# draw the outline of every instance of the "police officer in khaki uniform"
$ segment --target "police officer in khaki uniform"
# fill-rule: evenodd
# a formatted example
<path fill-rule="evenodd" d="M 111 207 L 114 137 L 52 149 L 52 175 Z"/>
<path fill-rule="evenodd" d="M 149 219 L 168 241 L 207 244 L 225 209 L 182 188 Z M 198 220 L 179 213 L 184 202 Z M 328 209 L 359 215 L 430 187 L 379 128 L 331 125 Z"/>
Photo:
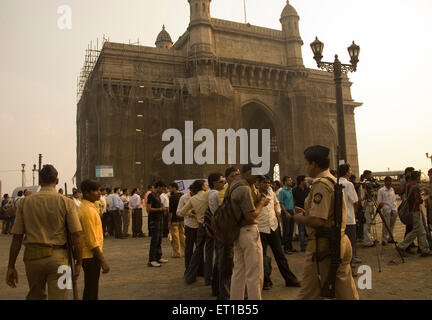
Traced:
<path fill-rule="evenodd" d="M 15 288 L 18 281 L 18 276 L 15 267 L 15 263 L 24 239 L 24 261 L 29 287 L 28 300 L 41 300 L 47 298 L 46 287 L 48 285 L 48 300 L 64 300 L 68 298 L 70 290 L 59 284 L 59 279 L 64 273 L 59 273 L 59 266 L 68 265 L 67 239 L 66 224 L 71 234 L 72 242 L 76 250 L 76 277 L 78 277 L 82 264 L 81 254 L 80 231 L 82 230 L 74 202 L 70 199 L 56 192 L 55 188 L 58 183 L 57 170 L 51 165 L 45 165 L 38 174 L 41 187 L 41 191 L 21 200 L 17 211 L 15 223 L 12 230 L 13 238 L 10 250 L 10 258 L 8 266 L 6 281 L 9 286 Z"/>
<path fill-rule="evenodd" d="M 319 237 L 318 242 L 318 251 L 324 258 L 319 260 L 319 267 L 317 266 L 316 255 L 316 228 L 325 227 L 331 227 L 334 223 L 334 185 L 336 178 L 329 172 L 329 149 L 322 146 L 313 146 L 305 149 L 306 170 L 309 176 L 315 179 L 311 186 L 311 190 L 305 201 L 305 210 L 296 207 L 296 215 L 293 217 L 297 224 L 305 224 L 308 235 L 308 243 L 303 278 L 301 282 L 301 288 L 298 299 L 309 300 L 320 299 L 320 292 L 329 272 L 331 259 L 330 255 L 325 256 L 324 253 L 329 251 L 329 239 Z M 341 235 L 341 257 L 342 261 L 337 271 L 335 289 L 336 299 L 341 300 L 358 300 L 359 298 L 351 270 L 352 247 L 348 238 L 345 234 L 347 211 L 344 196 L 343 199 L 343 205 Z"/>

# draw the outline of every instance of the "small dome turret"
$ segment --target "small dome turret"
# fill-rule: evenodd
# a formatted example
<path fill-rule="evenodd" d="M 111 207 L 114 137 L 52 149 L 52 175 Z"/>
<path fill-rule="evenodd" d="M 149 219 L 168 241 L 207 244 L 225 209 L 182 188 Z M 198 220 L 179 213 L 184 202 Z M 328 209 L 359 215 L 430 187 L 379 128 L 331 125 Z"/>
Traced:
<path fill-rule="evenodd" d="M 287 0 L 286 3 L 286 5 L 283 10 L 281 15 L 281 19 L 292 16 L 298 17 L 298 14 L 296 10 L 290 5 L 289 0 Z"/>
<path fill-rule="evenodd" d="M 163 25 L 162 30 L 158 35 L 155 43 L 157 48 L 171 48 L 173 44 L 171 37 L 167 31 L 165 29 L 165 25 Z"/>

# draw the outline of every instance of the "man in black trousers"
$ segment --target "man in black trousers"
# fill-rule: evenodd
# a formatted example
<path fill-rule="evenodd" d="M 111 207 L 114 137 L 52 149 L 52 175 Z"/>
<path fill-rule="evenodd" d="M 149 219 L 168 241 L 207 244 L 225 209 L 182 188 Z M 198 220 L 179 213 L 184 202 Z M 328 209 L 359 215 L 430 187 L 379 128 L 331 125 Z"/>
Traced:
<path fill-rule="evenodd" d="M 281 210 L 279 202 L 274 192 L 270 190 L 271 180 L 269 176 L 258 176 L 257 180 L 258 184 L 259 192 L 264 195 L 270 200 L 267 206 L 263 207 L 261 214 L 257 216 L 258 228 L 260 232 L 260 237 L 262 244 L 264 257 L 266 257 L 267 246 L 270 246 L 276 261 L 279 270 L 285 281 L 285 285 L 288 287 L 300 287 L 300 284 L 295 275 L 291 272 L 285 255 L 281 245 L 279 236 L 276 230 L 278 227 L 278 221 L 277 216 L 281 215 Z M 273 285 L 269 275 L 264 274 L 264 289 L 268 290 Z"/>

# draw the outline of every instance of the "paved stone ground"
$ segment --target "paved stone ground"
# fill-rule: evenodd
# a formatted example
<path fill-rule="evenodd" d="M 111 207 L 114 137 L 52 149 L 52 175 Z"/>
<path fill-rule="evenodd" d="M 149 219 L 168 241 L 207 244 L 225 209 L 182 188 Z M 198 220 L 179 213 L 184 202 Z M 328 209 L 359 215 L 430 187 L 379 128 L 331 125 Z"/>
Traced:
<path fill-rule="evenodd" d="M 187 300 L 212 300 L 211 288 L 204 286 L 204 279 L 199 277 L 197 282 L 191 285 L 186 285 L 183 279 L 184 265 L 184 258 L 176 259 L 171 258 L 171 248 L 167 239 L 163 238 L 163 249 L 164 257 L 170 260 L 160 268 L 151 268 L 147 267 L 150 238 L 146 238 L 121 240 L 109 238 L 105 240 L 104 251 L 107 260 L 111 267 L 110 273 L 101 275 L 100 288 L 100 299 L 124 300 L 128 299 Z M 404 264 L 389 265 L 388 262 L 395 258 L 400 262 L 393 245 L 377 248 L 382 252 L 381 261 L 381 273 L 378 269 L 377 253 L 376 248 L 362 248 L 359 242 L 358 254 L 362 259 L 362 265 L 369 265 L 372 269 L 372 290 L 359 290 L 360 299 L 432 299 L 432 258 L 421 258 L 417 255 L 410 255 Z M 25 299 L 28 289 L 22 259 L 23 249 L 17 261 L 17 268 L 19 276 L 18 288 L 12 289 L 5 284 L 5 276 L 11 236 L 0 235 L 0 274 L 2 278 L 0 286 L 0 299 Z M 271 290 L 263 292 L 263 300 L 295 299 L 298 293 L 298 288 L 284 288 L 284 282 L 273 259 L 273 267 L 272 278 L 274 285 Z M 301 281 L 302 276 L 304 253 L 296 253 L 287 256 L 291 268 Z M 398 242 L 403 238 L 404 226 L 398 221 L 395 230 L 395 237 Z M 80 297 L 83 289 L 83 273 L 79 280 Z M 378 219 L 377 226 L 379 240 L 381 232 L 381 224 Z M 294 242 L 297 249 L 300 243 Z"/>

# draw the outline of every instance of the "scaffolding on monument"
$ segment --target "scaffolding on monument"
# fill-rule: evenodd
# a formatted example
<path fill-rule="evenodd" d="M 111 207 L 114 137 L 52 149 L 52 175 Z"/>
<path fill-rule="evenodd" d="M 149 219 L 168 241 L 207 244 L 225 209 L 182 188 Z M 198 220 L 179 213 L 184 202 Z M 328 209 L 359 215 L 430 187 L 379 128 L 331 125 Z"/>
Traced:
<path fill-rule="evenodd" d="M 79 101 L 85 88 L 87 81 L 95 66 L 100 54 L 102 48 L 105 42 L 109 41 L 109 38 L 106 38 L 104 34 L 100 49 L 99 46 L 99 39 L 96 40 L 96 44 L 95 46 L 91 40 L 85 51 L 85 57 L 83 66 L 81 69 L 80 74 L 77 80 L 77 101 Z"/>
<path fill-rule="evenodd" d="M 79 101 L 85 89 L 86 84 L 88 79 L 90 75 L 93 71 L 105 42 L 109 42 L 110 41 L 109 37 L 105 37 L 105 35 L 103 35 L 101 46 L 99 49 L 99 39 L 96 40 L 96 44 L 95 46 L 91 40 L 86 50 L 84 62 L 83 66 L 81 69 L 80 74 L 77 80 L 77 101 Z M 131 45 L 140 45 L 139 38 L 137 38 L 137 42 L 131 42 L 129 39 L 128 44 Z M 125 43 L 123 43 L 123 54 L 125 49 Z"/>

